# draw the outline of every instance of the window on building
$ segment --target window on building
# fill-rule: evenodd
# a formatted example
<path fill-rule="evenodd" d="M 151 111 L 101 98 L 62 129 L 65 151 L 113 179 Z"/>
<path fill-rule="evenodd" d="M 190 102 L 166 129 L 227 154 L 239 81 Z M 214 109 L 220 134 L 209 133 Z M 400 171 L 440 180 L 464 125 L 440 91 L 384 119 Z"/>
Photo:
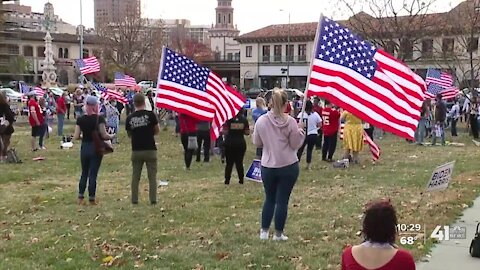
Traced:
<path fill-rule="evenodd" d="M 89 50 L 87 49 L 83 49 L 83 57 L 81 58 L 88 58 L 89 56 Z"/>
<path fill-rule="evenodd" d="M 59 59 L 63 58 L 63 48 L 59 48 L 58 51 L 58 57 Z"/>
<path fill-rule="evenodd" d="M 407 39 L 403 39 L 400 43 L 400 58 L 403 60 L 408 60 L 413 58 L 413 43 L 411 40 Z"/>
<path fill-rule="evenodd" d="M 454 51 L 454 39 L 452 38 L 446 38 L 442 40 L 442 52 L 445 53 L 453 53 Z"/>
<path fill-rule="evenodd" d="M 8 53 L 14 55 L 19 55 L 20 53 L 19 46 L 14 44 L 9 44 L 8 47 Z"/>
<path fill-rule="evenodd" d="M 235 56 L 234 60 L 236 61 L 240 61 L 240 52 L 237 52 L 236 54 L 235 52 Z"/>
<path fill-rule="evenodd" d="M 388 41 L 385 46 L 385 51 L 391 55 L 395 55 L 396 48 L 397 46 L 396 42 L 392 41 Z"/>
<path fill-rule="evenodd" d="M 33 57 L 33 47 L 31 46 L 24 46 L 23 49 L 23 55 L 26 57 Z"/>
<path fill-rule="evenodd" d="M 282 59 L 282 45 L 275 45 L 274 48 L 274 61 L 276 62 L 280 62 Z"/>
<path fill-rule="evenodd" d="M 262 58 L 263 62 L 269 62 L 270 60 L 270 46 L 268 45 L 264 45 L 262 48 Z"/>
<path fill-rule="evenodd" d="M 478 51 L 479 46 L 478 45 L 478 37 L 473 37 L 475 38 L 468 38 L 467 42 L 468 46 L 467 51 L 470 52 Z"/>
<path fill-rule="evenodd" d="M 37 57 L 45 57 L 45 47 L 43 46 L 39 46 L 41 47 L 37 47 Z"/>
<path fill-rule="evenodd" d="M 223 18 L 223 23 L 226 24 L 226 15 L 224 15 Z"/>
<path fill-rule="evenodd" d="M 228 14 L 228 23 L 231 24 L 231 14 Z"/>
<path fill-rule="evenodd" d="M 253 47 L 251 46 L 246 46 L 246 56 L 247 58 L 251 58 L 252 56 Z"/>
<path fill-rule="evenodd" d="M 294 61 L 294 45 L 286 45 L 286 57 L 287 61 L 291 62 Z"/>
<path fill-rule="evenodd" d="M 426 58 L 430 58 L 433 57 L 433 39 L 422 40 L 422 57 Z"/>
<path fill-rule="evenodd" d="M 221 14 L 218 14 L 218 23 L 221 23 Z"/>
<path fill-rule="evenodd" d="M 298 47 L 298 61 L 306 61 L 306 44 L 299 44 Z"/>
<path fill-rule="evenodd" d="M 68 59 L 69 57 L 69 49 L 68 48 L 64 48 L 63 57 L 63 58 Z"/>
<path fill-rule="evenodd" d="M 232 53 L 228 53 L 227 55 L 227 59 L 228 61 L 232 61 L 233 59 L 233 54 Z"/>

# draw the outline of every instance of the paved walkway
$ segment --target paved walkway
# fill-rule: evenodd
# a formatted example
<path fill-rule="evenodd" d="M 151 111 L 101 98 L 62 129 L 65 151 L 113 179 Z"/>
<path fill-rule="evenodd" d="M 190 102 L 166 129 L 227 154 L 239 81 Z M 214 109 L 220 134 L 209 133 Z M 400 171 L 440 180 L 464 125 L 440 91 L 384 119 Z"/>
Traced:
<path fill-rule="evenodd" d="M 432 250 L 430 254 L 432 258 L 425 258 L 417 263 L 417 270 L 480 270 L 480 258 L 472 258 L 469 253 L 469 248 L 475 233 L 477 223 L 480 222 L 480 197 L 474 201 L 474 205 L 470 208 L 467 209 L 456 223 L 452 224 L 452 226 L 461 226 L 466 227 L 467 239 L 443 241 L 437 244 Z"/>

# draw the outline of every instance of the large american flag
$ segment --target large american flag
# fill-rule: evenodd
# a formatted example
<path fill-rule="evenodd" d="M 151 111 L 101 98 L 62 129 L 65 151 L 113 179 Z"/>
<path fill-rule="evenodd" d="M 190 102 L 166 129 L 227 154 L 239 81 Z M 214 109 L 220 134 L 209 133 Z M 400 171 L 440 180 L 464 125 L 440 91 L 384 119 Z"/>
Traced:
<path fill-rule="evenodd" d="M 105 99 L 106 100 L 112 99 L 116 100 L 121 103 L 126 104 L 128 103 L 128 101 L 126 97 L 124 97 L 122 93 L 114 90 L 108 89 L 100 84 L 98 83 L 92 83 L 92 84 L 101 94 L 101 98 Z"/>
<path fill-rule="evenodd" d="M 173 110 L 180 113 L 186 114 L 201 120 L 208 121 L 212 121 L 211 137 L 215 139 L 219 136 L 220 129 L 224 123 L 235 116 L 245 104 L 245 100 L 238 92 L 224 84 L 224 82 L 209 69 L 201 66 L 188 58 L 167 48 L 164 48 L 158 79 L 158 86 L 156 106 L 162 108 Z"/>
<path fill-rule="evenodd" d="M 116 86 L 117 86 L 133 87 L 137 85 L 135 78 L 125 74 L 121 72 L 115 72 L 114 76 L 115 78 L 114 82 Z"/>
<path fill-rule="evenodd" d="M 94 73 L 100 72 L 100 64 L 95 56 L 93 56 L 88 58 L 82 59 L 78 59 L 76 60 L 77 68 L 78 66 L 80 73 L 84 75 Z"/>
<path fill-rule="evenodd" d="M 453 84 L 453 77 L 449 73 L 443 72 L 437 69 L 429 68 L 427 71 L 426 79 L 425 81 L 427 85 L 428 85 L 432 83 L 442 87 L 445 88 L 451 87 Z"/>
<path fill-rule="evenodd" d="M 317 38 L 315 57 L 312 64 L 312 70 L 307 95 L 322 97 L 334 103 L 365 121 L 377 127 L 402 137 L 413 139 L 415 131 L 419 121 L 421 108 L 426 90 L 426 86 L 422 78 L 417 75 L 406 66 L 393 57 L 369 43 L 359 38 L 348 29 L 329 19 L 323 18 L 320 23 Z"/>

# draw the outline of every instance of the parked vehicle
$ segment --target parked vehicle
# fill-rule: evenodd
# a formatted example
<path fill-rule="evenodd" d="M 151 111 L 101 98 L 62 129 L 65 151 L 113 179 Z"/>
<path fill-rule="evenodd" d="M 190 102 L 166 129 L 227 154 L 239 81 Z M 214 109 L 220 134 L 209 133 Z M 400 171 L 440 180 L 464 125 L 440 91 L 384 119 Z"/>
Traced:
<path fill-rule="evenodd" d="M 148 89 L 154 87 L 155 85 L 153 81 L 142 81 L 138 83 L 138 86 L 144 91 L 146 89 Z"/>
<path fill-rule="evenodd" d="M 251 88 L 251 89 L 244 91 L 244 95 L 248 98 L 250 98 L 254 99 L 258 97 L 261 94 L 265 92 L 263 89 L 257 88 Z"/>
<path fill-rule="evenodd" d="M 24 96 L 20 93 L 10 88 L 0 88 L 0 92 L 4 93 L 10 100 L 12 102 L 21 102 L 22 96 Z"/>
<path fill-rule="evenodd" d="M 285 89 L 286 92 L 288 97 L 288 100 L 292 101 L 295 96 L 298 96 L 303 97 L 304 95 L 304 93 L 297 89 Z M 271 99 L 273 92 L 273 88 L 272 90 L 268 90 L 265 94 L 265 99 L 267 102 Z"/>

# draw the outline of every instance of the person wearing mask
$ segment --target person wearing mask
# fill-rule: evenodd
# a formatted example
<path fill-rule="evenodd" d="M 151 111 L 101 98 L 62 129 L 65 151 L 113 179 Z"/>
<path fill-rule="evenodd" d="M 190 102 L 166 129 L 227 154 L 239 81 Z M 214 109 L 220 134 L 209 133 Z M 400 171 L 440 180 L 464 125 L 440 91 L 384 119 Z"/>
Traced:
<path fill-rule="evenodd" d="M 225 137 L 224 145 L 225 151 L 226 164 L 225 171 L 225 185 L 229 185 L 230 183 L 233 166 L 235 165 L 239 179 L 239 183 L 242 184 L 244 183 L 244 170 L 243 161 L 246 151 L 246 142 L 244 136 L 250 134 L 250 130 L 248 120 L 244 116 L 243 109 L 241 109 L 236 116 L 232 119 L 228 120 L 225 124 L 223 129 L 223 133 Z"/>
<path fill-rule="evenodd" d="M 261 172 L 265 195 L 265 200 L 263 206 L 261 221 L 260 240 L 268 240 L 269 236 L 269 230 L 274 214 L 275 216 L 275 233 L 273 237 L 274 241 L 284 240 L 288 240 L 288 237 L 284 235 L 284 229 L 287 217 L 289 198 L 299 175 L 299 167 L 297 153 L 298 149 L 302 146 L 305 140 L 305 134 L 303 122 L 297 123 L 294 118 L 284 113 L 288 103 L 288 98 L 286 92 L 282 90 L 274 90 L 272 97 L 272 110 L 262 117 L 256 122 L 252 138 L 254 144 L 258 147 L 263 148 L 261 163 Z"/>
<path fill-rule="evenodd" d="M 89 203 L 92 205 L 97 205 L 96 195 L 97 181 L 97 177 L 101 164 L 103 156 L 98 154 L 95 149 L 95 145 L 92 137 L 93 132 L 97 132 L 102 140 L 111 140 L 114 135 L 111 135 L 106 132 L 105 118 L 99 115 L 99 101 L 97 97 L 89 96 L 85 100 L 85 105 L 86 115 L 77 118 L 74 135 L 75 140 L 82 140 L 80 153 L 81 169 L 82 170 L 79 185 L 78 204 L 84 205 L 84 194 L 88 184 Z"/>
<path fill-rule="evenodd" d="M 472 96 L 469 106 L 469 118 L 470 126 L 473 137 L 475 140 L 479 138 L 478 124 L 477 120 L 479 113 L 479 106 L 478 99 L 476 96 Z"/>
<path fill-rule="evenodd" d="M 0 93 L 0 163 L 6 162 L 8 148 L 10 144 L 11 137 L 14 132 L 13 123 L 15 122 L 15 118 L 14 114 L 11 109 L 6 97 L 4 93 Z"/>
<path fill-rule="evenodd" d="M 456 98 L 455 97 L 454 104 L 448 113 L 451 120 L 451 132 L 452 138 L 456 137 L 458 136 L 457 131 L 457 123 L 460 117 L 460 109 L 459 100 Z"/>
<path fill-rule="evenodd" d="M 423 145 L 424 139 L 426 138 L 427 132 L 426 127 L 427 129 L 427 123 L 430 113 L 430 100 L 428 99 L 424 101 L 423 101 L 421 109 L 420 119 L 417 128 L 415 132 L 415 140 L 417 145 Z"/>
<path fill-rule="evenodd" d="M 322 128 L 324 139 L 322 150 L 322 161 L 333 162 L 333 156 L 336 150 L 337 142 L 338 132 L 340 121 L 340 115 L 339 111 L 332 107 L 332 105 L 329 101 L 325 100 L 325 107 L 322 111 Z"/>
<path fill-rule="evenodd" d="M 197 134 L 196 126 L 198 122 L 197 119 L 185 114 L 179 114 L 179 122 L 180 128 L 181 140 L 184 150 L 184 155 L 185 169 L 190 171 L 190 168 L 194 153 L 196 149 L 189 149 L 189 138 L 196 138 L 196 132 Z"/>
<path fill-rule="evenodd" d="M 358 118 L 349 112 L 348 111 L 344 111 L 341 116 L 341 121 L 345 121 L 344 132 L 344 137 L 343 141 L 345 153 L 344 155 L 344 159 L 348 159 L 355 164 L 359 164 L 359 152 L 362 151 L 364 142 L 363 141 L 363 128 L 362 121 Z"/>
<path fill-rule="evenodd" d="M 434 124 L 434 129 L 432 133 L 432 146 L 435 146 L 437 137 L 441 137 L 441 145 L 444 146 L 445 144 L 445 134 L 444 129 L 447 112 L 446 104 L 445 103 L 442 99 L 442 94 L 438 93 L 436 97 L 435 111 L 434 118 L 435 126 Z"/>
<path fill-rule="evenodd" d="M 39 145 L 43 150 L 43 137 L 45 133 L 44 126 L 45 121 L 42 110 L 40 106 L 36 100 L 35 92 L 31 91 L 28 95 L 29 95 L 28 105 L 29 115 L 29 123 L 31 127 L 31 137 L 32 135 L 31 143 L 31 147 L 32 151 L 37 151 L 38 149 L 36 142 L 38 136 L 39 138 Z"/>
<path fill-rule="evenodd" d="M 119 129 L 119 118 L 120 114 L 116 106 L 117 102 L 116 100 L 112 99 L 110 99 L 105 105 L 106 125 L 108 133 L 113 134 L 117 134 Z M 114 144 L 118 143 L 117 141 L 117 137 L 113 138 L 112 143 Z"/>
<path fill-rule="evenodd" d="M 203 146 L 204 162 L 209 162 L 210 160 L 210 149 L 211 145 L 210 128 L 210 122 L 206 121 L 199 121 L 197 124 L 197 141 L 198 147 L 196 151 L 196 162 L 200 162 L 201 158 L 201 154 L 202 144 Z"/>
<path fill-rule="evenodd" d="M 266 103 L 264 98 L 260 97 L 257 97 L 256 102 L 256 107 L 252 112 L 252 117 L 255 124 L 260 117 L 268 112 L 268 108 L 266 107 Z M 262 148 L 256 148 L 256 159 L 260 159 L 262 155 Z"/>
<path fill-rule="evenodd" d="M 313 111 L 315 112 L 322 117 L 322 113 L 323 109 L 321 105 L 320 104 L 320 100 L 318 97 L 314 97 L 313 106 Z M 317 141 L 315 145 L 316 150 L 318 150 L 322 149 L 323 134 L 323 130 L 321 127 L 318 131 L 318 136 Z M 323 121 L 323 118 L 322 119 Z"/>
<path fill-rule="evenodd" d="M 370 269 L 385 270 L 415 270 L 416 268 L 413 256 L 406 250 L 400 249 L 395 245 L 395 241 L 397 234 L 397 225 L 398 223 L 395 209 L 391 204 L 389 200 L 381 200 L 368 204 L 364 213 L 362 233 L 364 237 L 364 241 L 362 244 L 348 247 L 343 251 L 341 266 L 341 270 L 366 270 Z"/>
<path fill-rule="evenodd" d="M 139 184 L 144 162 L 146 165 L 148 178 L 149 180 L 149 195 L 150 203 L 154 206 L 157 202 L 157 183 L 156 179 L 157 171 L 157 150 L 154 136 L 159 134 L 160 130 L 158 120 L 154 113 L 145 109 L 146 98 L 140 93 L 136 93 L 133 98 L 133 103 L 136 110 L 126 118 L 126 130 L 128 135 L 131 139 L 132 151 L 131 157 L 132 165 L 131 198 L 132 204 L 138 204 Z"/>
<path fill-rule="evenodd" d="M 313 111 L 313 103 L 309 100 L 307 100 L 305 108 L 305 112 L 299 114 L 297 118 L 302 120 L 304 124 L 307 129 L 306 132 L 307 136 L 303 144 L 297 153 L 298 159 L 301 160 L 301 157 L 306 145 L 307 147 L 307 165 L 306 169 L 310 170 L 311 166 L 312 156 L 313 150 L 317 141 L 318 137 L 318 131 L 322 125 L 322 120 L 320 116 L 317 112 Z"/>
<path fill-rule="evenodd" d="M 57 124 L 57 135 L 59 136 L 63 136 L 63 129 L 65 117 L 65 115 L 67 112 L 67 107 L 66 98 L 67 94 L 65 92 L 57 99 L 56 104 Z"/>
<path fill-rule="evenodd" d="M 80 88 L 77 88 L 75 94 L 73 98 L 74 116 L 75 120 L 76 119 L 80 117 L 83 116 L 84 97 Z"/>

